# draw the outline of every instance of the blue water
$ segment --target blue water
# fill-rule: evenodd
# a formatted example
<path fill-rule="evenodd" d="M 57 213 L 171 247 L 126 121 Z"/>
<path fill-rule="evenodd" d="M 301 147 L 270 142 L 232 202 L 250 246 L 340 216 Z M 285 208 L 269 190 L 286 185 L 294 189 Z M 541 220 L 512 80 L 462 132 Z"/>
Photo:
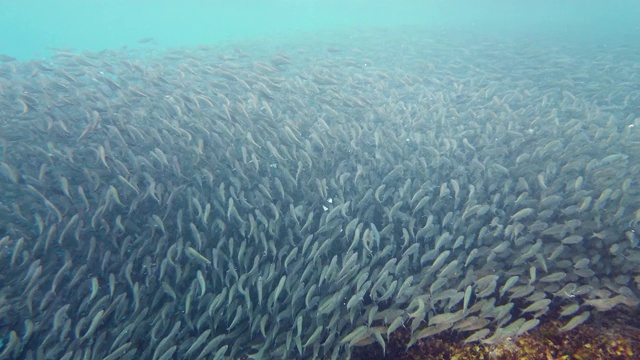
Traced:
<path fill-rule="evenodd" d="M 640 1 L 450 1 L 366 1 L 362 0 L 328 1 L 283 0 L 273 1 L 163 1 L 32 0 L 24 1 L 0 0 L 0 53 L 23 60 L 45 57 L 54 49 L 99 51 L 109 49 L 150 45 L 138 43 L 140 39 L 151 38 L 161 47 L 177 47 L 245 41 L 281 41 L 329 32 L 353 33 L 374 29 L 421 25 L 444 31 L 452 30 L 479 33 L 490 32 L 505 36 L 516 35 L 556 37 L 575 42 L 590 42 L 597 41 L 605 46 L 612 43 L 640 44 Z"/>

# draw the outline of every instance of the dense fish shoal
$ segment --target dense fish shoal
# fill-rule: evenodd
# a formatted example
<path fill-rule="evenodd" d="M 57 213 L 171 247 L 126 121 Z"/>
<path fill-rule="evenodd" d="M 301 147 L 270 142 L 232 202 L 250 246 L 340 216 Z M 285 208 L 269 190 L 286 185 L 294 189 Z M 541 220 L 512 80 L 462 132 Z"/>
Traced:
<path fill-rule="evenodd" d="M 562 307 L 563 332 L 578 328 L 597 312 L 638 305 L 640 270 L 640 128 L 636 66 L 627 47 L 597 54 L 593 49 L 527 45 L 455 35 L 446 38 L 375 32 L 357 35 L 358 45 L 335 39 L 286 46 L 218 47 L 166 50 L 108 50 L 98 53 L 57 52 L 51 59 L 0 63 L 0 313 L 0 358 L 114 359 L 348 358 L 356 347 L 374 344 L 384 352 L 392 334 L 402 328 L 410 332 L 408 347 L 425 338 L 454 331 L 466 342 L 497 344 L 526 333 L 544 321 L 553 306 Z"/>

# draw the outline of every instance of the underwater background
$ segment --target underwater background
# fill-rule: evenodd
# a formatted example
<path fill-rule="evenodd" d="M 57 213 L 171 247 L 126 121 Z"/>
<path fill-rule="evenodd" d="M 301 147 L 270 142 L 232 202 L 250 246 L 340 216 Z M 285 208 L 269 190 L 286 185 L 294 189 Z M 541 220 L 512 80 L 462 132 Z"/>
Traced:
<path fill-rule="evenodd" d="M 2 0 L 0 16 L 0 45 L 1 53 L 23 59 L 47 56 L 51 48 L 99 51 L 127 46 L 139 46 L 138 40 L 153 37 L 161 47 L 190 46 L 251 39 L 276 42 L 308 35 L 322 36 L 322 31 L 341 31 L 346 34 L 362 32 L 372 28 L 391 28 L 409 25 L 425 26 L 438 31 L 457 30 L 475 33 L 494 33 L 501 36 L 523 34 L 533 37 L 542 36 L 560 41 L 635 44 L 640 30 L 637 20 L 640 10 L 640 5 L 634 1 L 460 1 L 406 1 L 368 1 L 360 0 L 338 1 L 149 1 L 58 1 L 12 1 Z"/>

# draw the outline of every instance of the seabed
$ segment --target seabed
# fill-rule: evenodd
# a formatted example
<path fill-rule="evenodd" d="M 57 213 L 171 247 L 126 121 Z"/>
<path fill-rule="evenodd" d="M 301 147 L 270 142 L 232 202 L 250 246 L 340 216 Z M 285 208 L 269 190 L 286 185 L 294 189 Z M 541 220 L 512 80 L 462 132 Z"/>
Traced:
<path fill-rule="evenodd" d="M 463 337 L 445 333 L 419 341 L 407 351 L 406 346 L 411 332 L 401 329 L 393 333 L 388 343 L 386 356 L 382 353 L 382 349 L 376 344 L 354 349 L 353 358 L 360 360 L 382 359 L 417 360 L 509 360 L 513 359 L 526 360 L 616 360 L 637 359 L 640 355 L 640 311 L 627 308 L 622 308 L 602 313 L 593 313 L 589 322 L 567 332 L 560 332 L 559 329 L 567 320 L 556 317 L 548 317 L 536 328 L 516 338 L 510 338 L 497 345 L 487 345 L 480 343 L 462 344 Z"/>

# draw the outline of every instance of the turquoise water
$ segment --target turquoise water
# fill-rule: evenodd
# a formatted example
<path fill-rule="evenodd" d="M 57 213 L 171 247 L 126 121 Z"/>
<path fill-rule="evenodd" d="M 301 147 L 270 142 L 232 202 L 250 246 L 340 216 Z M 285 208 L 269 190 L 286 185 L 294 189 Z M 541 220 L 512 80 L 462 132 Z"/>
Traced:
<path fill-rule="evenodd" d="M 51 49 L 82 50 L 98 51 L 126 46 L 141 46 L 138 40 L 151 38 L 161 47 L 176 47 L 224 43 L 241 40 L 278 41 L 320 34 L 325 31 L 360 32 L 373 28 L 388 28 L 421 25 L 445 31 L 452 30 L 478 33 L 491 32 L 507 36 L 514 34 L 522 35 L 563 37 L 573 41 L 627 42 L 632 44 L 640 32 L 640 4 L 636 1 L 449 1 L 366 1 L 362 0 L 340 1 L 70 1 L 4 1 L 0 2 L 0 54 L 22 59 L 46 57 Z"/>

